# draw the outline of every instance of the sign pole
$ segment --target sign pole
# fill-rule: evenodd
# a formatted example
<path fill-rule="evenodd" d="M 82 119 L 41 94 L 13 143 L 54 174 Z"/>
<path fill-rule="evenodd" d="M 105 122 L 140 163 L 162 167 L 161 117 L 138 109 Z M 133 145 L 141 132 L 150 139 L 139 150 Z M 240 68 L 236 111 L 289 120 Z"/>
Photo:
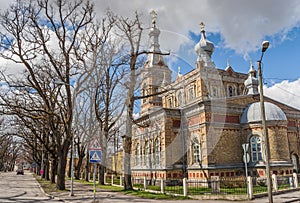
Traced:
<path fill-rule="evenodd" d="M 96 179 L 97 163 L 100 163 L 102 158 L 102 152 L 100 143 L 98 142 L 96 138 L 95 138 L 92 143 L 90 147 L 89 154 L 89 161 L 90 163 L 94 163 L 93 183 L 93 202 L 96 202 Z"/>
<path fill-rule="evenodd" d="M 248 177 L 247 164 L 250 160 L 249 155 L 247 152 L 248 152 L 249 144 L 247 143 L 242 145 L 244 153 L 243 158 L 243 159 L 245 166 L 245 170 L 246 182 L 248 181 Z M 249 185 L 247 182 L 247 195 L 249 201 Z"/>
<path fill-rule="evenodd" d="M 94 188 L 93 192 L 94 190 L 94 203 L 96 200 L 96 169 L 97 165 L 98 164 L 94 163 L 94 172 L 93 176 Z"/>

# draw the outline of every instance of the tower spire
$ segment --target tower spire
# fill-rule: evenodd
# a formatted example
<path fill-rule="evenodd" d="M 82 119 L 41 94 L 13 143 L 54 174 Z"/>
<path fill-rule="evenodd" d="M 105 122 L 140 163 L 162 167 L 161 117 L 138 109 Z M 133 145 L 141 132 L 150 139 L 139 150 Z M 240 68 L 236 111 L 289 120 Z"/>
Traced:
<path fill-rule="evenodd" d="M 152 21 L 151 19 L 152 24 L 152 28 L 155 28 L 156 26 L 156 22 L 157 14 L 153 9 L 150 13 L 151 17 Z"/>
<path fill-rule="evenodd" d="M 157 14 L 153 9 L 150 13 L 151 17 L 151 26 L 149 34 L 149 52 L 152 52 L 148 54 L 147 63 L 149 63 L 151 65 L 159 64 L 164 65 L 165 65 L 165 63 L 163 57 L 159 54 L 161 53 L 160 49 L 159 40 L 160 31 L 157 27 L 156 24 Z"/>
<path fill-rule="evenodd" d="M 252 59 L 250 59 L 250 68 L 248 72 L 248 77 L 245 81 L 244 84 L 248 95 L 249 94 L 258 94 L 258 79 L 256 77 L 256 71 L 252 63 Z"/>
<path fill-rule="evenodd" d="M 161 92 L 163 88 L 171 83 L 172 72 L 165 63 L 162 55 L 160 50 L 159 39 L 160 31 L 157 26 L 157 14 L 155 11 L 151 11 L 150 14 L 151 20 L 151 24 L 149 30 L 149 46 L 148 50 L 147 59 L 142 69 L 140 77 L 141 77 L 141 94 L 150 96 L 148 97 L 141 100 L 141 108 L 140 115 L 146 114 L 161 108 L 162 104 L 162 96 L 158 94 L 156 96 L 155 93 Z M 148 95 L 154 94 L 154 97 Z"/>

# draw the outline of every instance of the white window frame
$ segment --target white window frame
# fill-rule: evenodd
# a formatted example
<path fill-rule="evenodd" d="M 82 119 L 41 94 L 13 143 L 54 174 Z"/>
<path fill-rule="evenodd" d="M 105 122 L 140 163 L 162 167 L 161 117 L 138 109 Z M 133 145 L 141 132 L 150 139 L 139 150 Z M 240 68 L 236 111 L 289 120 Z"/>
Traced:
<path fill-rule="evenodd" d="M 254 162 L 258 162 L 263 160 L 263 154 L 262 145 L 262 141 L 261 137 L 257 135 L 253 135 L 250 139 L 250 143 L 251 157 L 251 161 Z"/>

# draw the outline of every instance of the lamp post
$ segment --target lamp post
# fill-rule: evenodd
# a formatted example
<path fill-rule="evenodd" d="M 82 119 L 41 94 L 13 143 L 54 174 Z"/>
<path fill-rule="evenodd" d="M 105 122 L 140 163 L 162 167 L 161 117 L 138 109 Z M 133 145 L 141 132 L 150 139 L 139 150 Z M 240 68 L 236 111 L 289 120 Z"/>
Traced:
<path fill-rule="evenodd" d="M 265 142 L 265 154 L 266 162 L 265 160 L 266 167 L 267 185 L 268 193 L 269 203 L 273 203 L 272 190 L 272 183 L 270 169 L 270 160 L 269 162 L 270 156 L 269 140 L 268 133 L 266 123 L 265 108 L 264 103 L 263 88 L 262 77 L 261 64 L 264 54 L 267 49 L 269 45 L 269 43 L 268 41 L 264 41 L 262 44 L 262 51 L 260 59 L 258 62 L 258 69 L 259 79 L 260 95 L 260 99 L 261 115 L 262 121 L 263 131 Z"/>

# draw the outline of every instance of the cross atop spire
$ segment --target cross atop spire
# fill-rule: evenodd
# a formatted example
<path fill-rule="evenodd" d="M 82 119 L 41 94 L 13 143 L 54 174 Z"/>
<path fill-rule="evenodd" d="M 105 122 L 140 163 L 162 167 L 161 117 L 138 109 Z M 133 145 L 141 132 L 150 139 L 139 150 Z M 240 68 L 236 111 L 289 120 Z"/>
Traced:
<path fill-rule="evenodd" d="M 250 68 L 248 73 L 254 73 L 253 76 L 256 77 L 256 71 L 253 65 L 253 61 L 251 57 L 250 59 Z"/>
<path fill-rule="evenodd" d="M 151 17 L 152 27 L 156 27 L 156 22 L 157 14 L 153 9 L 150 13 Z"/>
<path fill-rule="evenodd" d="M 205 25 L 203 21 L 200 23 L 201 32 L 204 31 Z"/>
<path fill-rule="evenodd" d="M 230 62 L 228 58 L 227 61 L 227 67 L 230 67 Z"/>

